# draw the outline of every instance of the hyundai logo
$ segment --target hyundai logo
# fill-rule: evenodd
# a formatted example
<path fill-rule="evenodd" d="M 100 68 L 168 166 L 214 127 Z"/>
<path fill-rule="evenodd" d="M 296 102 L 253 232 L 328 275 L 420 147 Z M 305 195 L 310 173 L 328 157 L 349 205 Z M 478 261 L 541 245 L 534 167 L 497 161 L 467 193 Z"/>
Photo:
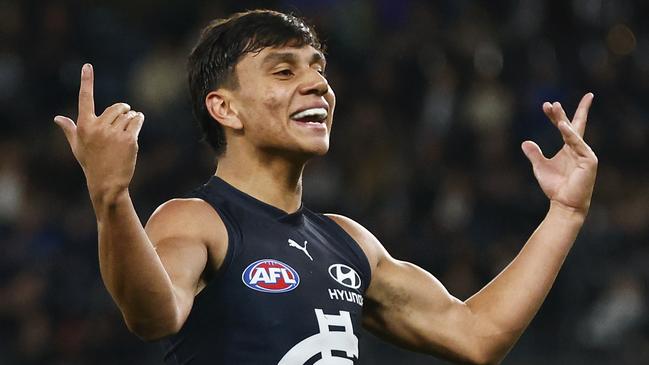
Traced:
<path fill-rule="evenodd" d="M 339 283 L 344 286 L 352 289 L 356 289 L 360 288 L 361 284 L 361 279 L 354 269 L 346 265 L 342 264 L 332 264 L 328 270 L 330 275 L 333 279 Z"/>

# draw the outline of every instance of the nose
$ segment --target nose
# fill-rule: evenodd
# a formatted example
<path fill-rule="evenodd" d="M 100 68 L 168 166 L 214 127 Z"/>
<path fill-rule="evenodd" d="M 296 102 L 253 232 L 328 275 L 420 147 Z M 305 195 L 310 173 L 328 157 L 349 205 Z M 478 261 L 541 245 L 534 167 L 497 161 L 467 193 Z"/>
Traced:
<path fill-rule="evenodd" d="M 319 96 L 323 96 L 327 93 L 329 89 L 329 85 L 325 77 L 321 74 L 315 70 L 312 69 L 307 72 L 307 74 L 300 89 L 300 92 L 305 95 L 312 94 Z"/>

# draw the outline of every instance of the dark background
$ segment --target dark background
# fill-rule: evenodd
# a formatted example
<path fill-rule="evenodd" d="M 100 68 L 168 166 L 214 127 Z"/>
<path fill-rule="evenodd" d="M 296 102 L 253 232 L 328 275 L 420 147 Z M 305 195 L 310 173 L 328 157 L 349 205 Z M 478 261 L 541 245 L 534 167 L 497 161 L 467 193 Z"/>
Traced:
<path fill-rule="evenodd" d="M 0 1 L 0 364 L 160 364 L 159 345 L 143 343 L 129 333 L 99 278 L 95 222 L 81 171 L 51 117 L 61 113 L 75 118 L 80 66 L 87 61 L 95 66 L 97 111 L 119 100 L 148 115 L 140 137 L 140 153 L 131 192 L 142 221 L 163 201 L 180 196 L 207 180 L 216 166 L 192 122 L 185 77 L 185 58 L 207 21 L 236 11 L 260 7 L 296 12 L 310 20 L 329 45 L 328 74 L 338 99 L 330 154 L 309 164 L 304 180 L 306 205 L 315 210 L 346 214 L 372 230 L 395 257 L 417 263 L 440 279 L 455 296 L 464 300 L 484 285 L 510 261 L 545 214 L 548 205 L 519 146 L 524 139 L 534 139 L 548 156 L 560 146 L 560 136 L 541 111 L 542 101 L 561 101 L 571 116 L 580 97 L 589 90 L 596 94 L 585 138 L 600 157 L 599 173 L 589 218 L 541 311 L 504 363 L 509 364 L 649 364 L 647 285 L 649 274 L 649 121 L 647 99 L 649 88 L 649 3 L 625 0 L 515 1 L 255 1 L 113 1 Z M 361 364 L 439 364 L 434 358 L 401 351 L 368 335 L 361 345 Z"/>

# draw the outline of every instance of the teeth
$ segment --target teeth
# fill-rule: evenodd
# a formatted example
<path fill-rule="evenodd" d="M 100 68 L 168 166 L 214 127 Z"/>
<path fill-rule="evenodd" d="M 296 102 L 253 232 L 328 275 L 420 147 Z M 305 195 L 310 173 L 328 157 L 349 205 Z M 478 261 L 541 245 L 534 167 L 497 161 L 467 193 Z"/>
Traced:
<path fill-rule="evenodd" d="M 328 114 L 326 109 L 324 108 L 310 108 L 295 114 L 291 118 L 297 120 L 308 118 L 312 120 L 321 120 L 327 117 Z"/>

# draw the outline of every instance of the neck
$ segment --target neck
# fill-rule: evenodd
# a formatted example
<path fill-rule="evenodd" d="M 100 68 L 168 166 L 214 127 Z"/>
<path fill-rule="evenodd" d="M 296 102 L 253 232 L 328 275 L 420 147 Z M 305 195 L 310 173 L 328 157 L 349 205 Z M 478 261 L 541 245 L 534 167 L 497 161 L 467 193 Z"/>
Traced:
<path fill-rule="evenodd" d="M 245 154 L 230 149 L 219 159 L 215 175 L 222 179 L 239 190 L 263 202 L 276 207 L 291 214 L 300 208 L 302 197 L 302 174 L 305 162 L 292 161 L 282 156 L 259 153 Z"/>

